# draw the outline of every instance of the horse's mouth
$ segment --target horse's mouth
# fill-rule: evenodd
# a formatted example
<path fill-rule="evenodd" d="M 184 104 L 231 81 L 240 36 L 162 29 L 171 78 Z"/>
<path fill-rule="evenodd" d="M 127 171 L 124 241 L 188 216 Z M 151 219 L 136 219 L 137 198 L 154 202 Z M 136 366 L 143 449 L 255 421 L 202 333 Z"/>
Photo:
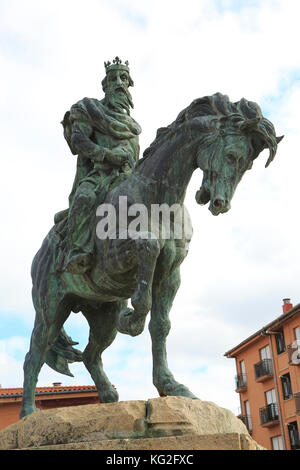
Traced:
<path fill-rule="evenodd" d="M 212 214 L 212 215 L 217 216 L 223 212 L 221 207 L 216 206 L 211 202 L 208 208 L 209 210 Z"/>

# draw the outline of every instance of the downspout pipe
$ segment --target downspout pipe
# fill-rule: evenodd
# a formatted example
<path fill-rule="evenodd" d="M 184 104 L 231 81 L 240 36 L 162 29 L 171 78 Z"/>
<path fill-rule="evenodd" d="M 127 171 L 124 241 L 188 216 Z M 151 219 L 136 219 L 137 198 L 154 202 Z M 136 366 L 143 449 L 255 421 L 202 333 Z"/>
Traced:
<path fill-rule="evenodd" d="M 279 390 L 275 364 L 273 346 L 272 339 L 272 335 L 274 335 L 278 334 L 277 332 L 273 332 L 269 330 L 267 330 L 263 332 L 262 331 L 261 336 L 269 336 L 269 340 L 271 355 L 272 364 L 274 377 L 275 387 L 277 400 L 278 408 L 279 419 L 280 423 L 281 431 L 283 439 L 284 450 L 287 450 L 286 438 L 285 433 L 284 425 L 282 415 L 280 400 Z"/>
<path fill-rule="evenodd" d="M 244 412 L 243 407 L 241 396 L 241 393 L 239 393 L 239 397 L 240 405 L 241 414 L 242 416 Z M 237 374 L 239 373 L 238 368 L 237 358 L 235 356 L 236 370 Z"/>

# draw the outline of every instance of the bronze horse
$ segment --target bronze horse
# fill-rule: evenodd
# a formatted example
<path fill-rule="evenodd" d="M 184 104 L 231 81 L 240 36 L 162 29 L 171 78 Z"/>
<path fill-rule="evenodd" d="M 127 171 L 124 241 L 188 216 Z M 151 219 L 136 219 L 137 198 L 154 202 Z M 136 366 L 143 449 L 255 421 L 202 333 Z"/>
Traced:
<path fill-rule="evenodd" d="M 92 270 L 85 274 L 74 274 L 56 271 L 55 264 L 59 250 L 59 236 L 54 226 L 45 239 L 32 264 L 33 298 L 36 316 L 30 347 L 24 362 L 24 388 L 21 417 L 35 411 L 35 389 L 40 369 L 45 362 L 56 371 L 69 375 L 68 362 L 83 361 L 96 385 L 101 403 L 118 401 L 118 394 L 104 373 L 101 354 L 114 340 L 118 332 L 135 336 L 143 331 L 147 314 L 152 311 L 149 326 L 152 342 L 153 366 L 153 382 L 160 396 L 174 395 L 196 398 L 186 387 L 175 380 L 167 365 L 166 339 L 170 329 L 169 313 L 175 296 L 180 284 L 180 266 L 187 254 L 192 232 L 190 223 L 184 223 L 181 238 L 174 236 L 175 222 L 171 221 L 170 236 L 162 236 L 162 222 L 139 237 L 130 236 L 130 216 L 124 235 L 119 227 L 117 237 L 104 239 L 95 236 L 95 260 Z M 235 103 L 230 102 L 227 95 L 217 94 L 194 100 L 168 127 L 159 129 L 156 138 L 135 167 L 134 171 L 108 193 L 105 201 L 117 209 L 125 196 L 129 207 L 137 203 L 150 210 L 151 206 L 166 203 L 169 207 L 175 204 L 184 210 L 184 200 L 187 186 L 195 169 L 200 168 L 203 172 L 202 185 L 196 195 L 196 201 L 202 205 L 210 202 L 209 209 L 214 216 L 228 211 L 233 194 L 243 175 L 263 149 L 268 148 L 270 153 L 266 166 L 273 160 L 281 137 L 277 137 L 272 123 L 263 117 L 259 105 L 243 99 Z M 63 326 L 72 311 L 84 313 L 90 327 L 89 343 L 83 353 L 72 347 L 76 344 L 65 332 Z M 127 299 L 131 299 L 132 308 L 127 308 Z"/>

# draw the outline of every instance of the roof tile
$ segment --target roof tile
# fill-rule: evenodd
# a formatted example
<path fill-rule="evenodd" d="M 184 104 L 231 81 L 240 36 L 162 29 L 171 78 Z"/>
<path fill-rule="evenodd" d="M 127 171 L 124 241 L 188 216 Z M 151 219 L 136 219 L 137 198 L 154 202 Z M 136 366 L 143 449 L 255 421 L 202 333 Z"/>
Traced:
<path fill-rule="evenodd" d="M 85 391 L 89 390 L 92 391 L 96 391 L 96 387 L 91 385 L 81 385 L 77 386 L 61 386 L 41 387 L 37 387 L 36 389 L 36 393 L 47 392 L 56 392 L 56 393 L 60 391 L 81 391 L 79 390 Z M 0 398 L 5 395 L 5 396 L 9 395 L 22 394 L 23 392 L 23 388 L 0 388 Z"/>

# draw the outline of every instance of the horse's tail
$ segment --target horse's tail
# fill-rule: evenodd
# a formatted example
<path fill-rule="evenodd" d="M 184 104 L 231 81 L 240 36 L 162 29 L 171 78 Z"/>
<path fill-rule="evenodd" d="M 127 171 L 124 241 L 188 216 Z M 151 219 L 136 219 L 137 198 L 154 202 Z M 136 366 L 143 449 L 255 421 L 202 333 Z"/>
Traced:
<path fill-rule="evenodd" d="M 79 343 L 73 341 L 65 332 L 64 328 L 62 328 L 58 337 L 47 354 L 45 361 L 47 365 L 53 369 L 58 372 L 69 376 L 74 377 L 69 368 L 68 363 L 77 362 L 82 362 L 82 352 L 74 347 L 73 346 Z"/>
<path fill-rule="evenodd" d="M 49 273 L 53 265 L 53 261 L 56 257 L 57 253 L 57 247 L 55 240 L 56 235 L 53 227 L 43 242 L 42 246 L 33 259 L 31 270 L 31 274 L 33 285 L 33 300 L 35 304 L 35 298 L 38 297 L 38 292 L 47 292 L 48 288 L 48 283 Z M 68 364 L 74 362 L 80 362 L 83 360 L 81 351 L 72 347 L 78 343 L 73 341 L 71 337 L 68 336 L 63 328 L 61 328 L 59 335 L 54 343 L 46 354 L 45 363 L 57 372 L 73 377 L 73 374 L 70 372 Z M 53 257 L 53 250 L 56 251 L 55 255 Z"/>

